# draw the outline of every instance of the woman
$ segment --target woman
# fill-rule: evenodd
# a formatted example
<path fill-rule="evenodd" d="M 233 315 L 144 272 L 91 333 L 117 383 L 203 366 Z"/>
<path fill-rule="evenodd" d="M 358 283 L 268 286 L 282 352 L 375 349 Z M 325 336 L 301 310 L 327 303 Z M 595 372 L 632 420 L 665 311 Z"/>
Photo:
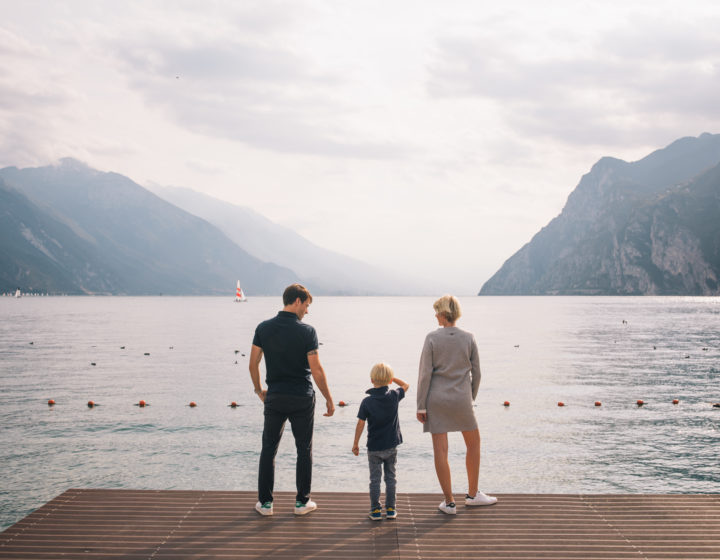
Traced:
<path fill-rule="evenodd" d="M 430 432 L 432 436 L 435 467 L 439 482 L 444 495 L 444 501 L 437 507 L 446 514 L 456 514 L 456 506 L 452 492 L 451 473 L 448 458 L 448 432 L 461 431 L 467 448 L 466 463 L 468 482 L 468 492 L 465 499 L 465 506 L 478 506 L 491 505 L 497 502 L 497 498 L 486 495 L 478 490 L 480 459 L 480 435 L 472 404 L 476 397 L 481 376 L 477 346 L 473 334 L 454 326 L 461 314 L 459 302 L 454 296 L 446 295 L 437 300 L 433 305 L 440 328 L 428 334 L 425 341 L 420 360 L 417 399 L 417 418 L 423 425 L 424 432 Z"/>

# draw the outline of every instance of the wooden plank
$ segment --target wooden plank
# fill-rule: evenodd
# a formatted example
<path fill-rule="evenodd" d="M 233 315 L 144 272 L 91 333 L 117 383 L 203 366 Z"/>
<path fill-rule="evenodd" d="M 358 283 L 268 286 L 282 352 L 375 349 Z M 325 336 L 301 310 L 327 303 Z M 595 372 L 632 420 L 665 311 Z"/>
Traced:
<path fill-rule="evenodd" d="M 276 496 L 274 517 L 260 517 L 254 510 L 255 492 L 70 489 L 0 534 L 0 559 L 83 558 L 174 559 L 215 558 L 338 558 L 350 560 L 369 558 L 418 559 L 443 557 L 505 560 L 510 559 L 551 558 L 563 560 L 600 558 L 607 559 L 645 558 L 664 559 L 720 559 L 720 495 L 501 495 L 497 506 L 468 508 L 458 505 L 458 516 L 446 516 L 437 510 L 438 496 L 430 494 L 399 494 L 398 500 L 399 519 L 374 522 L 366 518 L 369 500 L 366 493 L 314 493 L 320 509 L 302 518 L 293 515 L 294 493 L 280 492 Z"/>

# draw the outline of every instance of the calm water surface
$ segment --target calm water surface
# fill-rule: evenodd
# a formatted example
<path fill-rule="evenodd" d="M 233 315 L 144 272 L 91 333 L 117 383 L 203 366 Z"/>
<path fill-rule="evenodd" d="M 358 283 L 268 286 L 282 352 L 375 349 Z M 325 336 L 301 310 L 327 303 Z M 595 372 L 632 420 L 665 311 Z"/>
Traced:
<path fill-rule="evenodd" d="M 255 489 L 263 407 L 252 391 L 246 364 L 255 324 L 279 311 L 281 298 L 255 298 L 238 305 L 228 298 L 0 298 L 0 530 L 70 487 L 161 489 Z M 710 405 L 720 400 L 720 298 L 461 297 L 464 314 L 458 325 L 475 333 L 480 348 L 483 377 L 476 408 L 482 436 L 481 490 L 519 493 L 720 492 L 720 411 Z M 367 490 L 367 460 L 350 454 L 357 407 L 369 385 L 369 370 L 376 361 L 389 361 L 398 376 L 415 386 L 419 355 L 425 334 L 436 327 L 431 298 L 317 298 L 305 320 L 316 327 L 321 342 L 320 353 L 335 399 L 350 403 L 329 419 L 321 416 L 323 400 L 319 398 L 314 457 L 314 490 Z M 399 410 L 404 439 L 399 455 L 399 491 L 438 492 L 429 438 L 416 420 L 413 388 Z M 288 431 L 278 454 L 276 489 L 294 490 L 294 447 Z M 458 433 L 450 436 L 455 491 L 465 492 L 463 444 Z M 92 410 L 85 405 L 89 399 L 101 404 Z M 145 408 L 134 406 L 141 398 L 151 404 Z M 52 408 L 45 404 L 50 397 L 58 403 Z"/>

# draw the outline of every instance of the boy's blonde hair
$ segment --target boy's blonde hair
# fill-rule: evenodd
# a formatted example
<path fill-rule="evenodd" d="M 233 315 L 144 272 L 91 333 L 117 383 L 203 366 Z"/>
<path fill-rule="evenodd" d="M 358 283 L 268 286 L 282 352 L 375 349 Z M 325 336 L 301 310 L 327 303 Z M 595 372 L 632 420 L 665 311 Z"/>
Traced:
<path fill-rule="evenodd" d="M 459 302 L 455 296 L 449 295 L 445 295 L 434 302 L 433 307 L 437 314 L 444 316 L 450 323 L 454 323 L 461 315 L 461 310 Z"/>
<path fill-rule="evenodd" d="M 373 366 L 370 374 L 371 380 L 375 383 L 382 385 L 389 385 L 394 377 L 394 372 L 390 365 L 385 363 L 378 363 Z"/>

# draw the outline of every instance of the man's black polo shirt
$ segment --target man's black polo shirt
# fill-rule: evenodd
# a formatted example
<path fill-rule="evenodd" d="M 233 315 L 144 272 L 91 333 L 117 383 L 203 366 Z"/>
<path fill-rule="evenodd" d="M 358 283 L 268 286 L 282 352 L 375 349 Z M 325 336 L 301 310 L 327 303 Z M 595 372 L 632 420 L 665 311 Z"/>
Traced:
<path fill-rule="evenodd" d="M 253 345 L 260 347 L 263 351 L 266 368 L 266 381 L 268 394 L 281 394 L 313 396 L 314 392 L 311 380 L 311 373 L 307 357 L 308 352 L 318 349 L 318 341 L 315 329 L 311 326 L 300 321 L 295 313 L 280 311 L 276 317 L 260 323 L 256 329 L 253 341 Z"/>

